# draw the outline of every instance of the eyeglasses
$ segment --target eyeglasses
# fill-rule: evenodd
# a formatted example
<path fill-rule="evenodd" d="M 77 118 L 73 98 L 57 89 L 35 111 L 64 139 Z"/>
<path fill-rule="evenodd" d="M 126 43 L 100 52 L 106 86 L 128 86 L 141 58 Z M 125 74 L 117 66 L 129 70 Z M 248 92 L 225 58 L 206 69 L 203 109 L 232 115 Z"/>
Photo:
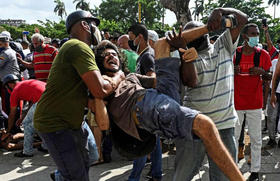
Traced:
<path fill-rule="evenodd" d="M 113 52 L 104 52 L 100 55 L 103 57 L 110 56 L 108 55 L 117 56 L 117 53 Z"/>

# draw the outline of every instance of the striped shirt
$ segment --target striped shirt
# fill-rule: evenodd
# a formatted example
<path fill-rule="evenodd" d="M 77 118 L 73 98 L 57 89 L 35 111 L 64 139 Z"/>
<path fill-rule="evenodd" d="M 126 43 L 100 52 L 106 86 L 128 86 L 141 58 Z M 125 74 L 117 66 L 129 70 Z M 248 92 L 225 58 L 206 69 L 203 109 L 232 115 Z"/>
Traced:
<path fill-rule="evenodd" d="M 47 82 L 48 77 L 51 67 L 52 63 L 55 57 L 58 53 L 57 49 L 54 47 L 47 44 L 46 45 L 42 52 L 36 52 L 35 50 L 33 57 L 34 70 L 36 79 L 39 80 Z"/>
<path fill-rule="evenodd" d="M 209 49 L 198 52 L 199 57 L 194 63 L 197 70 L 198 76 L 198 85 L 194 88 L 184 87 L 183 105 L 193 109 L 197 110 L 206 115 L 210 117 L 215 123 L 218 129 L 225 129 L 234 127 L 235 123 L 238 119 L 236 111 L 234 107 L 234 68 L 232 60 L 233 59 L 233 55 L 237 47 L 238 39 L 233 45 L 231 35 L 229 30 L 226 30 L 216 41 Z"/>

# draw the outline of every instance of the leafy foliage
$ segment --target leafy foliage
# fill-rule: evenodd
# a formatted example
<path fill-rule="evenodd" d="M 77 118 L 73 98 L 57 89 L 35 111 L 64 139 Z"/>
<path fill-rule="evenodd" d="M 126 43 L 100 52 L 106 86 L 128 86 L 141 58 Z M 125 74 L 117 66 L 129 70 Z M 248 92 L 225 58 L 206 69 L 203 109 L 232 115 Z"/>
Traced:
<path fill-rule="evenodd" d="M 13 39 L 22 38 L 22 32 L 24 31 L 28 31 L 30 32 L 28 36 L 27 37 L 30 41 L 31 36 L 35 33 L 35 28 L 38 28 L 43 36 L 54 38 L 58 38 L 62 39 L 63 38 L 68 37 L 65 27 L 65 21 L 62 20 L 58 23 L 54 21 L 46 20 L 46 22 L 41 21 L 37 21 L 40 23 L 38 24 L 30 24 L 32 25 L 26 24 L 22 25 L 18 27 L 6 25 L 2 25 L 1 31 L 4 30 L 6 30 L 10 32 Z"/>

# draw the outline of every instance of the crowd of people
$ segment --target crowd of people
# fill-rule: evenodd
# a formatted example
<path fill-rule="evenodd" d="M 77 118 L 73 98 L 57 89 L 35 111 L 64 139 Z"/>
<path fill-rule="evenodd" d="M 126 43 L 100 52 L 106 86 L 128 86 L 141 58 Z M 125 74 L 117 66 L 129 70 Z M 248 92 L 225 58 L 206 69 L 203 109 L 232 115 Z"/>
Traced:
<path fill-rule="evenodd" d="M 163 179 L 162 166 L 162 140 L 174 140 L 176 151 L 174 181 L 191 180 L 199 171 L 205 156 L 208 155 L 210 180 L 245 180 L 237 164 L 244 156 L 244 132 L 248 131 L 250 137 L 251 149 L 250 158 L 246 161 L 251 165 L 249 181 L 260 180 L 262 137 L 262 132 L 268 131 L 270 139 L 265 148 L 280 147 L 280 142 L 276 143 L 280 106 L 280 91 L 279 82 L 280 72 L 279 53 L 280 39 L 274 44 L 270 38 L 268 26 L 265 24 L 261 27 L 253 23 L 248 23 L 247 15 L 240 11 L 232 8 L 217 8 L 209 15 L 206 32 L 200 29 L 206 25 L 196 21 L 189 22 L 176 33 L 175 30 L 166 33 L 166 37 L 160 38 L 155 30 L 148 30 L 144 24 L 137 23 L 128 28 L 126 34 L 111 36 L 108 30 L 99 31 L 100 20 L 82 9 L 69 14 L 66 20 L 66 30 L 70 37 L 62 40 L 53 37 L 52 42 L 38 32 L 31 35 L 31 44 L 26 37 L 14 41 L 7 30 L 0 33 L 0 87 L 1 91 L 0 108 L 1 147 L 9 150 L 22 149 L 13 155 L 17 157 L 33 157 L 35 145 L 39 151 L 50 153 L 58 169 L 49 175 L 54 181 L 72 180 L 89 181 L 89 168 L 93 165 L 111 162 L 112 145 L 122 155 L 133 161 L 133 168 L 127 181 L 139 181 L 143 169 L 147 161 L 151 160 L 151 169 L 146 178 L 152 181 L 159 181 Z M 260 30 L 264 31 L 266 42 L 262 45 L 259 41 Z M 224 18 L 232 22 L 230 26 L 222 27 Z M 223 32 L 210 38 L 208 33 Z M 261 122 L 263 111 L 265 112 L 265 121 Z M 110 125 L 110 129 L 104 129 L 102 125 Z M 101 112 L 104 119 L 98 119 Z M 17 141 L 23 138 L 23 144 Z M 262 124 L 266 125 L 262 131 Z"/>

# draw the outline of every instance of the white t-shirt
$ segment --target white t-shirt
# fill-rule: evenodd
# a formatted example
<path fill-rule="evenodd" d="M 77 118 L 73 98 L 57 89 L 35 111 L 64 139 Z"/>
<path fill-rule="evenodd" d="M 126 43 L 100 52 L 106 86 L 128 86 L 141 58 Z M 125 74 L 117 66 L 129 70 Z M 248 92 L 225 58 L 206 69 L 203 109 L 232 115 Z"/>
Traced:
<path fill-rule="evenodd" d="M 273 59 L 272 62 L 272 66 L 270 68 L 270 72 L 273 72 L 273 76 L 276 69 L 276 67 L 278 60 L 279 59 Z M 279 83 L 276 90 L 277 93 L 280 93 L 280 81 Z M 271 89 L 272 87 L 272 82 L 271 80 L 270 87 Z"/>

